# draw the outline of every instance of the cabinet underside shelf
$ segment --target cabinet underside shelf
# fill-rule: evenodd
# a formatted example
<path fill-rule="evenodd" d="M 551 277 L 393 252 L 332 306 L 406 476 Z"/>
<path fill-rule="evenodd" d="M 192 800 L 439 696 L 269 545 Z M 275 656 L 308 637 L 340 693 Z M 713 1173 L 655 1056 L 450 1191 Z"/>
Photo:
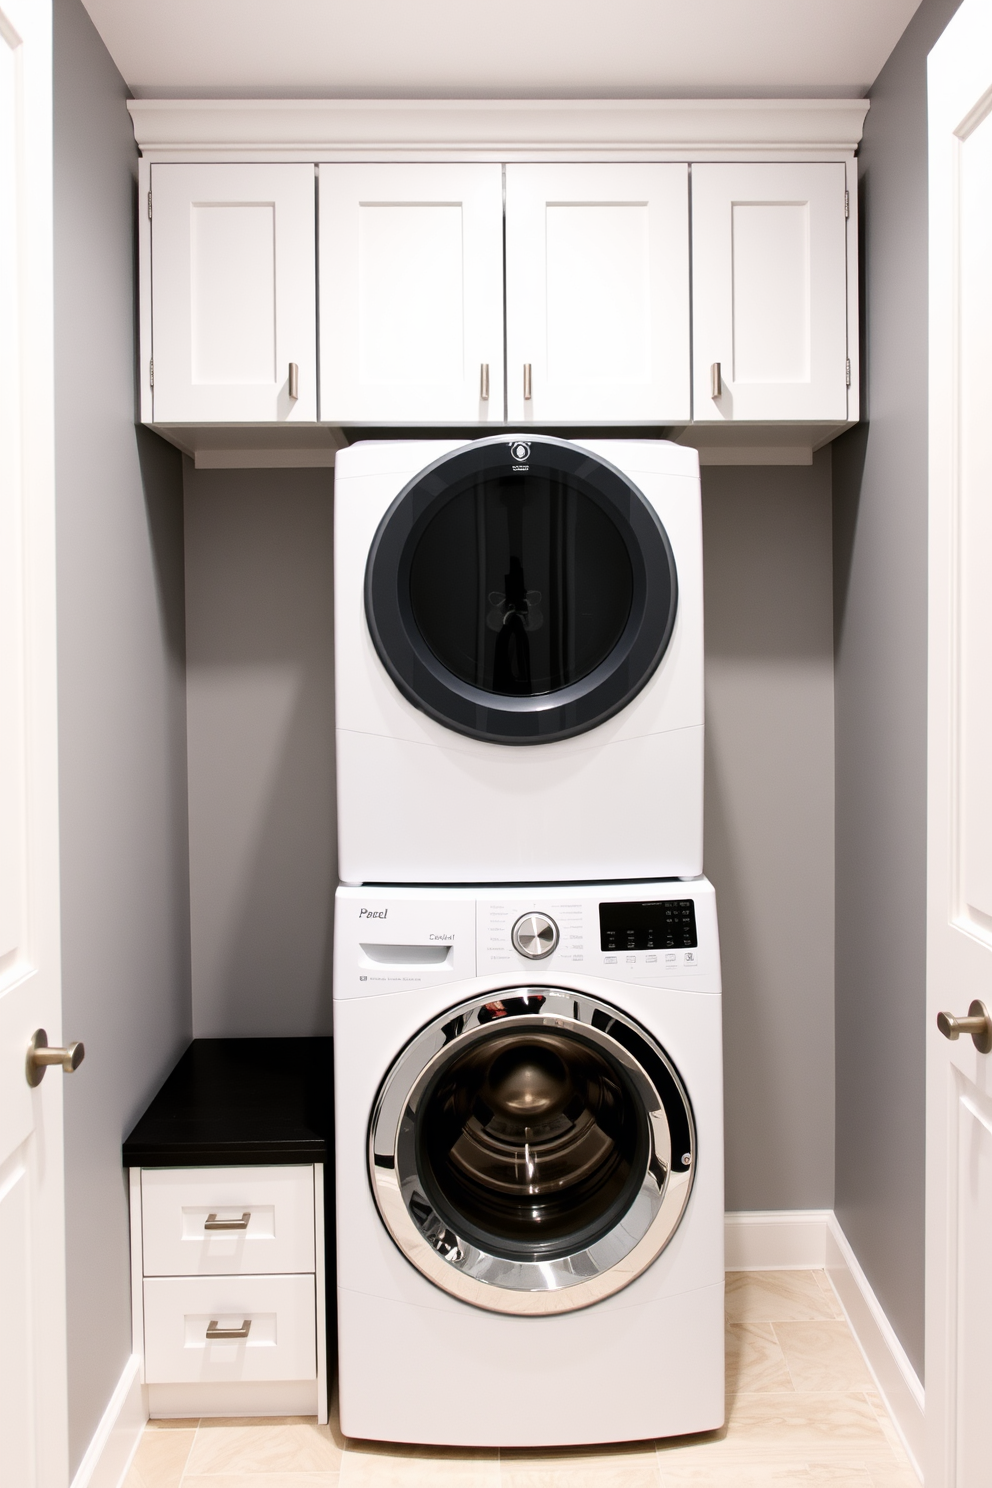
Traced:
<path fill-rule="evenodd" d="M 337 450 L 361 439 L 422 438 L 469 440 L 520 431 L 520 425 L 494 422 L 483 425 L 350 425 L 346 427 L 325 423 L 261 424 L 152 424 L 153 430 L 194 460 L 197 469 L 274 468 L 332 468 Z M 660 424 L 526 425 L 531 430 L 571 438 L 667 439 L 699 449 L 701 465 L 809 465 L 815 452 L 852 426 L 851 422 L 795 423 L 755 423 L 738 421 L 731 423 Z"/>

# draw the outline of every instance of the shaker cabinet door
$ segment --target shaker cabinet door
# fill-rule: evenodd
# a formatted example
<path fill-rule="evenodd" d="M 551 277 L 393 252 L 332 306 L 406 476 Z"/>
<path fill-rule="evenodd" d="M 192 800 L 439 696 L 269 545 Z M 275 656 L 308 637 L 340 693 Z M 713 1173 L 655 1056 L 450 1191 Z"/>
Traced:
<path fill-rule="evenodd" d="M 692 166 L 692 217 L 694 420 L 699 421 L 845 420 L 848 416 L 847 357 L 846 171 L 843 163 L 763 163 L 759 164 L 704 164 Z"/>
<path fill-rule="evenodd" d="M 372 164 L 321 164 L 319 178 L 321 419 L 337 423 L 486 423 L 503 419 L 503 323 L 502 176 L 499 164 Z"/>
<path fill-rule="evenodd" d="M 684 164 L 511 164 L 506 167 L 506 269 L 508 418 L 514 423 L 569 421 L 687 422 L 690 416 L 688 167 Z"/>
<path fill-rule="evenodd" d="M 315 215 L 314 166 L 304 164 L 154 164 L 152 168 L 152 335 L 154 419 L 156 423 L 315 421 L 317 414 Z"/>

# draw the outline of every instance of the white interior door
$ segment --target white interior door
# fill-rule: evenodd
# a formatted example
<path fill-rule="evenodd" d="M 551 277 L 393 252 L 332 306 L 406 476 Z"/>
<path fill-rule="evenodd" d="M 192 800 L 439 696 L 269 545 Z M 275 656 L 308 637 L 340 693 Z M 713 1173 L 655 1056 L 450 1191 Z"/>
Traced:
<path fill-rule="evenodd" d="M 848 407 L 847 383 L 846 170 L 843 163 L 704 164 L 692 166 L 693 416 L 696 421 L 751 420 L 846 420 Z"/>
<path fill-rule="evenodd" d="M 930 536 L 929 607 L 927 1266 L 926 1393 L 927 1488 L 986 1488 L 992 1478 L 987 1428 L 992 1389 L 992 1053 L 982 1052 L 966 1032 L 952 1041 L 938 1032 L 937 1014 L 963 1015 L 978 1001 L 992 1010 L 992 481 L 988 436 L 992 389 L 992 6 L 989 0 L 965 0 L 931 55 L 929 68 L 930 190 Z"/>
<path fill-rule="evenodd" d="M 320 313 L 321 419 L 337 423 L 500 422 L 504 413 L 503 340 L 502 174 L 499 164 L 327 164 L 320 166 Z"/>
<path fill-rule="evenodd" d="M 52 264 L 51 7 L 31 0 L 0 0 L 0 1482 L 13 1488 L 64 1488 L 67 1475 L 66 1372 L 61 1077 L 53 1073 L 33 1091 L 26 1081 L 25 1061 L 30 1035 L 41 1026 L 59 1043 L 60 1019 L 56 709 Z"/>
<path fill-rule="evenodd" d="M 515 424 L 590 421 L 686 422 L 690 416 L 688 166 L 679 164 L 513 165 L 506 167 L 506 264 L 508 419 Z"/>
<path fill-rule="evenodd" d="M 219 164 L 152 164 L 152 340 L 154 421 L 158 423 L 316 421 L 317 414 L 315 178 L 313 164 Z"/>

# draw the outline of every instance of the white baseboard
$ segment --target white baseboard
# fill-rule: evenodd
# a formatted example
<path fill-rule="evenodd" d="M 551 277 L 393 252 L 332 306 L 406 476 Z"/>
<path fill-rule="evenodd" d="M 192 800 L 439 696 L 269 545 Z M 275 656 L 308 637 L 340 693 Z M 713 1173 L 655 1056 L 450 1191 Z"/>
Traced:
<path fill-rule="evenodd" d="M 921 1480 L 924 1436 L 924 1390 L 832 1210 L 803 1211 L 728 1212 L 725 1219 L 726 1270 L 817 1269 L 825 1270 L 908 1454 Z"/>
<path fill-rule="evenodd" d="M 140 1378 L 140 1358 L 133 1353 L 129 1358 L 102 1418 L 72 1481 L 71 1488 L 120 1488 L 135 1452 L 148 1414 Z"/>
<path fill-rule="evenodd" d="M 753 1211 L 728 1213 L 725 1218 L 725 1264 L 728 1271 L 782 1269 L 824 1269 L 826 1262 L 826 1241 L 828 1221 L 832 1216 L 829 1210 L 796 1210 L 792 1211 Z"/>
<path fill-rule="evenodd" d="M 831 1213 L 828 1224 L 826 1270 L 839 1300 L 918 1475 L 923 1479 L 924 1433 L 924 1389 L 880 1304 L 835 1216 Z"/>

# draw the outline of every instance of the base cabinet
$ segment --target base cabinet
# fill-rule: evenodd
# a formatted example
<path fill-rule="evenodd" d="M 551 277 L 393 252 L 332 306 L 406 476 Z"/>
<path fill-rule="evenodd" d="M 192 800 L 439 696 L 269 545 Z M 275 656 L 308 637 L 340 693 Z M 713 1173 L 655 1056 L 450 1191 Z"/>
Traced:
<path fill-rule="evenodd" d="M 131 1170 L 132 1296 L 135 1350 L 141 1357 L 151 1416 L 316 1414 L 320 1422 L 327 1421 L 327 1384 L 322 1165 Z"/>

